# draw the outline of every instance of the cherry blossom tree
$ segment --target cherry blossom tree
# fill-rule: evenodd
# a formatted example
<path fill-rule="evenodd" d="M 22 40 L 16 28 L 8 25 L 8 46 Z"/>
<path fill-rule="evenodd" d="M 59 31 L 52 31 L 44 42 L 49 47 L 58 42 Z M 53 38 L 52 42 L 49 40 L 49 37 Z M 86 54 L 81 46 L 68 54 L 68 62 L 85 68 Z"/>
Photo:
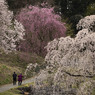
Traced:
<path fill-rule="evenodd" d="M 0 48 L 4 49 L 6 52 L 12 51 L 16 50 L 16 42 L 18 42 L 23 39 L 24 31 L 23 33 L 24 29 L 21 23 L 20 23 L 16 20 L 14 19 L 13 21 L 14 15 L 13 17 L 13 12 L 9 11 L 8 8 L 7 4 L 6 4 L 5 0 L 0 0 Z"/>
<path fill-rule="evenodd" d="M 87 29 L 90 30 L 95 31 L 95 15 L 92 15 L 88 16 L 84 17 L 86 18 L 81 19 L 77 25 L 77 29 L 79 30 L 83 29 Z"/>
<path fill-rule="evenodd" d="M 16 19 L 22 23 L 25 28 L 26 31 L 25 32 L 26 36 L 25 34 L 25 39 L 27 39 L 20 44 L 20 49 L 24 51 L 30 52 L 34 52 L 40 55 L 40 54 L 44 55 L 46 51 L 45 52 L 44 48 L 47 44 L 47 43 L 55 38 L 58 38 L 66 35 L 65 34 L 66 29 L 64 25 L 65 24 L 61 22 L 61 17 L 57 14 L 54 13 L 54 8 L 46 7 L 45 8 L 45 4 L 41 4 L 41 7 L 37 6 L 30 6 L 21 10 L 16 16 Z"/>
<path fill-rule="evenodd" d="M 65 37 L 57 38 L 59 39 L 54 39 L 53 41 L 49 42 L 47 46 L 46 47 L 48 52 L 45 58 L 45 60 L 48 65 L 48 69 L 52 71 L 53 71 L 53 68 L 56 68 L 57 70 L 57 72 L 54 77 L 54 82 L 58 84 L 59 84 L 64 82 L 67 88 L 68 87 L 74 83 L 76 83 L 76 81 L 77 79 L 72 78 L 74 77 L 67 77 L 66 79 L 64 78 L 67 73 L 68 76 L 68 74 L 73 76 L 77 76 L 77 75 L 81 76 L 88 77 L 94 76 L 95 72 L 95 68 L 94 70 L 95 64 L 95 28 L 94 30 L 95 22 L 95 15 L 90 15 L 92 16 L 88 16 L 80 20 L 78 24 L 77 23 L 77 28 L 80 28 L 80 26 L 82 30 L 79 31 L 75 38 Z"/>

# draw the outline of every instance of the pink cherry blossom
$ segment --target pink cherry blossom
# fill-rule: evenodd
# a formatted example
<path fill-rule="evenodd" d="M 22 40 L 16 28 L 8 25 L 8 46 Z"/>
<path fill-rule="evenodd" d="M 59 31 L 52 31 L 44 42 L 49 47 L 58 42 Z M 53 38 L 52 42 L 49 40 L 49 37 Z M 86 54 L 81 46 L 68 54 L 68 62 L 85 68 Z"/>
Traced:
<path fill-rule="evenodd" d="M 29 52 L 35 52 L 35 53 L 44 55 L 46 51 L 45 52 L 44 48 L 47 44 L 47 43 L 55 38 L 58 38 L 66 35 L 65 34 L 66 29 L 64 25 L 65 24 L 61 22 L 61 17 L 57 14 L 54 13 L 54 8 L 49 8 L 45 7 L 43 8 L 36 6 L 30 6 L 27 8 L 25 8 L 20 11 L 21 12 L 16 15 L 16 19 L 22 23 L 25 28 L 26 31 L 24 32 L 26 33 L 25 38 L 27 40 L 23 41 L 20 45 L 21 45 L 21 50 Z"/>

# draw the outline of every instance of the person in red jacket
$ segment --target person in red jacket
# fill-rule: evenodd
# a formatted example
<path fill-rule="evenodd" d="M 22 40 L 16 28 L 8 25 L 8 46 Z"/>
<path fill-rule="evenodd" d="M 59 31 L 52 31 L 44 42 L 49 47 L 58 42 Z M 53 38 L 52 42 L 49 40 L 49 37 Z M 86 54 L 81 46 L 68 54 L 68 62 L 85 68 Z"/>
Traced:
<path fill-rule="evenodd" d="M 18 85 L 21 85 L 22 83 L 22 79 L 23 77 L 21 73 L 19 76 L 18 74 Z"/>

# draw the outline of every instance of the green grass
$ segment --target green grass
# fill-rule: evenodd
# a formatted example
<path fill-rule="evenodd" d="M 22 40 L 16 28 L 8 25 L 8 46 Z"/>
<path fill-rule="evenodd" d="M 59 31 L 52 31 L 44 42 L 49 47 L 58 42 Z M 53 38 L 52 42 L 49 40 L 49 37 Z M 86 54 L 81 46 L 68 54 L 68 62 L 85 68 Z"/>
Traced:
<path fill-rule="evenodd" d="M 43 58 L 39 56 L 35 55 L 37 54 L 33 55 L 35 54 L 21 52 L 13 53 L 6 54 L 3 52 L 1 53 L 0 51 L 0 86 L 5 84 L 12 83 L 12 76 L 13 72 L 17 72 L 15 73 L 20 74 L 20 73 L 24 74 L 26 68 L 29 63 L 39 63 L 40 66 L 43 62 Z M 31 76 L 26 77 L 28 78 Z"/>
<path fill-rule="evenodd" d="M 12 67 L 5 64 L 0 64 L 0 85 L 7 84 L 7 83 L 11 83 L 12 81 L 12 75 L 15 70 L 17 73 L 23 72 L 21 71 L 23 70 L 18 68 L 20 67 Z"/>
<path fill-rule="evenodd" d="M 13 89 L 0 93 L 0 95 L 22 95 L 18 93 L 20 92 L 20 91 L 16 89 Z"/>
<path fill-rule="evenodd" d="M 22 92 L 16 88 L 27 87 L 31 86 L 29 85 L 34 85 L 34 82 L 30 82 L 32 83 L 28 83 L 15 88 L 13 88 L 7 91 L 0 93 L 0 95 L 23 95 L 18 93 Z"/>

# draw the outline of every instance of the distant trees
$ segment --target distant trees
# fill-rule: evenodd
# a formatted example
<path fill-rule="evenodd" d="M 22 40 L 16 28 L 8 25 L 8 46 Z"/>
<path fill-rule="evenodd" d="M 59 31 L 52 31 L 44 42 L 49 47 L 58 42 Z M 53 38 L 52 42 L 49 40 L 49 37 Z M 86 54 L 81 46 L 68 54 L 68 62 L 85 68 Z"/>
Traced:
<path fill-rule="evenodd" d="M 33 5 L 37 5 L 47 1 L 50 5 L 53 4 L 54 0 L 6 0 L 9 6 L 9 9 L 15 12 L 13 13 L 15 13 L 20 9 L 26 7 L 24 6 Z"/>
<path fill-rule="evenodd" d="M 9 6 L 9 9 L 14 10 L 14 9 L 18 9 L 24 7 L 28 4 L 28 0 L 6 0 Z M 30 1 L 31 0 L 29 0 L 29 1 Z"/>
<path fill-rule="evenodd" d="M 20 9 L 24 7 L 30 5 L 34 5 L 32 6 L 37 5 L 39 5 L 43 2 L 48 2 L 48 4 L 55 7 L 54 10 L 56 13 L 60 13 L 62 17 L 68 18 L 69 19 L 67 23 L 68 23 L 72 26 L 70 27 L 76 32 L 70 33 L 73 34 L 74 37 L 77 33 L 78 32 L 75 27 L 76 27 L 76 23 L 78 23 L 78 22 L 81 18 L 77 16 L 85 17 L 83 16 L 85 16 L 94 14 L 94 10 L 95 8 L 93 7 L 95 2 L 95 0 L 5 0 L 8 2 L 9 6 L 10 9 L 14 11 L 15 14 L 19 9 Z M 71 34 L 70 36 L 72 36 Z M 76 18 L 77 17 L 79 18 Z M 73 19 L 74 18 L 76 19 Z"/>
<path fill-rule="evenodd" d="M 93 3 L 92 3 L 88 6 L 86 10 L 85 15 L 94 15 L 95 13 L 95 2 Z"/>
<path fill-rule="evenodd" d="M 58 7 L 62 8 L 61 9 L 62 14 L 69 17 L 77 14 L 80 15 L 78 14 L 84 15 L 84 14 L 86 10 L 89 5 L 95 3 L 95 0 L 6 0 L 8 3 L 9 7 L 11 10 L 15 10 L 25 7 L 27 5 L 35 5 L 40 4 L 44 2 L 47 2 L 51 5 Z"/>
<path fill-rule="evenodd" d="M 23 39 L 24 31 L 23 33 L 24 29 L 21 23 L 20 24 L 17 20 L 13 20 L 13 13 L 10 11 L 9 11 L 5 2 L 5 0 L 0 0 L 0 48 L 4 49 L 6 52 L 12 51 L 16 50 L 16 43 Z"/>
<path fill-rule="evenodd" d="M 60 8 L 61 6 L 61 12 L 66 16 L 70 17 L 77 14 L 80 15 L 78 14 L 84 15 L 85 12 L 87 8 L 90 4 L 95 2 L 94 0 L 53 0 L 55 1 L 55 5 L 59 6 Z"/>
<path fill-rule="evenodd" d="M 44 2 L 41 6 L 43 6 L 42 8 L 37 6 L 30 6 L 25 8 L 21 10 L 21 12 L 16 15 L 16 19 L 21 22 L 24 26 L 26 31 L 25 30 L 25 34 L 26 34 L 24 38 L 27 40 L 25 40 L 20 44 L 20 48 L 22 51 L 33 52 L 34 52 L 40 55 L 40 54 L 42 55 L 46 54 L 45 53 L 44 47 L 48 44 L 47 43 L 55 38 L 58 38 L 66 35 L 65 34 L 66 29 L 64 25 L 65 24 L 61 22 L 61 17 L 58 15 L 54 13 L 54 8 L 46 7 L 45 6 Z"/>

